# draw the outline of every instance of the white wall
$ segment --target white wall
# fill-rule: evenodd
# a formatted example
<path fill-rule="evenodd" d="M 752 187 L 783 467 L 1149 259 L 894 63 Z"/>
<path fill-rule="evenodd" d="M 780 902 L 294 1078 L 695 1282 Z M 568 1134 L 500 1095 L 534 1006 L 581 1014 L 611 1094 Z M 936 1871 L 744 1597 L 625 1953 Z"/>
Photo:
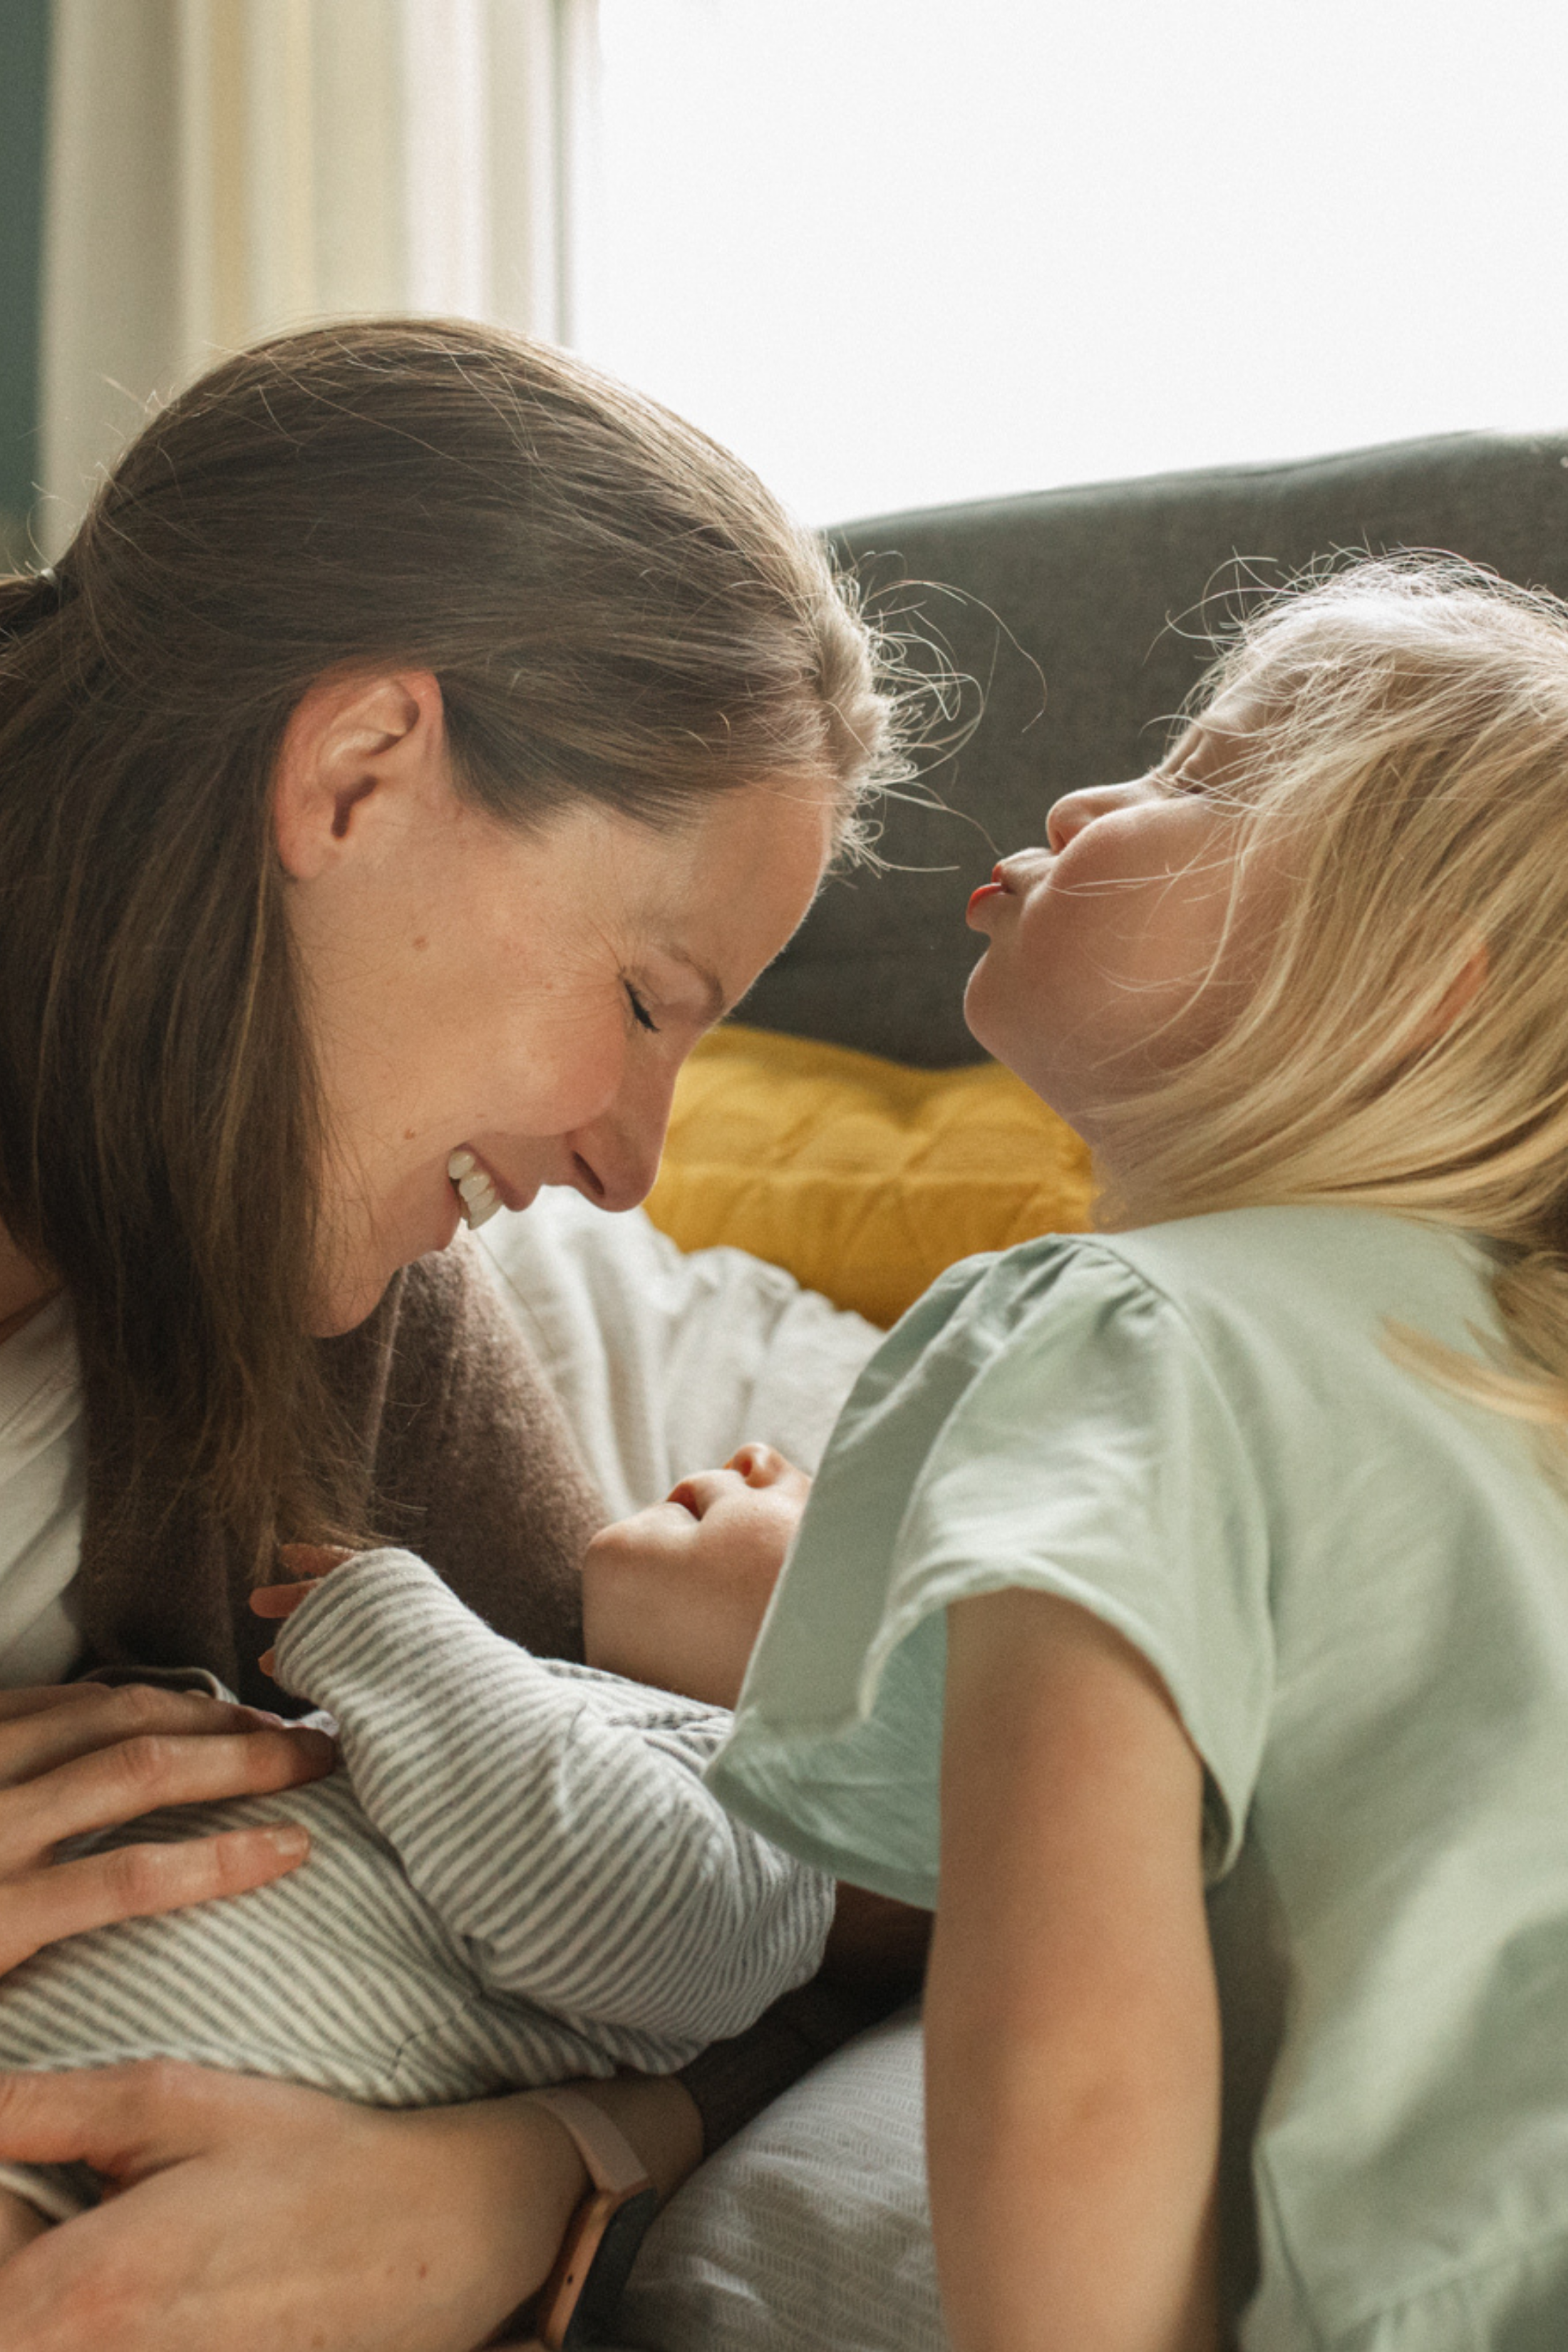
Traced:
<path fill-rule="evenodd" d="M 1568 10 L 1556 0 L 602 0 L 604 198 L 578 340 L 584 349 L 728 440 L 811 520 L 1173 467 L 1280 457 L 1442 430 L 1568 423 Z"/>

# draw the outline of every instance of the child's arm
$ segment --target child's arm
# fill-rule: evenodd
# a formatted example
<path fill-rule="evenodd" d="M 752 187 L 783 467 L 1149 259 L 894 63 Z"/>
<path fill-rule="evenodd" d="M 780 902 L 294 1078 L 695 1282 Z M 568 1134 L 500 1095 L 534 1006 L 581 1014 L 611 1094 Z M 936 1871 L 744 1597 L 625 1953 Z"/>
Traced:
<path fill-rule="evenodd" d="M 1219 2114 L 1219 2025 L 1199 1865 L 1203 1770 L 1159 1679 L 1129 1644 L 1086 1612 L 1045 1594 L 1014 1588 L 949 1608 L 939 1905 L 925 2013 L 931 2189 L 940 2284 L 955 2352 L 1213 2352 L 1213 2212 Z"/>

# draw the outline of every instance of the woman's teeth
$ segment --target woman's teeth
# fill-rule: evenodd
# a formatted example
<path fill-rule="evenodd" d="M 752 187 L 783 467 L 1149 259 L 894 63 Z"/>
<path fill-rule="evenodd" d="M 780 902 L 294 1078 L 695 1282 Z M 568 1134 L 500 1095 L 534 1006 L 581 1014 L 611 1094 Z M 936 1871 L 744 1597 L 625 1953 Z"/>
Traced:
<path fill-rule="evenodd" d="M 447 1174 L 459 1194 L 465 1222 L 470 1230 L 477 1230 L 500 1209 L 502 1202 L 489 1172 L 481 1167 L 471 1151 L 465 1147 L 452 1151 L 447 1162 Z"/>

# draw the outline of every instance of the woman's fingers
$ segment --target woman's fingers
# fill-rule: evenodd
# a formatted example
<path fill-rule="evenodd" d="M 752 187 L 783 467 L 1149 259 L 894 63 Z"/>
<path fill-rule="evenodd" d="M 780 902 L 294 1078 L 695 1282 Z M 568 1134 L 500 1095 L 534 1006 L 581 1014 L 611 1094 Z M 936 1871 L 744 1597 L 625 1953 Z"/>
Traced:
<path fill-rule="evenodd" d="M 142 1685 L 93 1685 L 4 1695 L 10 1703 L 0 1715 L 0 1970 L 9 1969 L 47 1942 L 114 1920 L 169 1910 L 258 1885 L 299 1865 L 309 1842 L 297 1825 L 282 1823 L 167 1844 L 133 1845 L 53 1865 L 48 1858 L 62 1842 L 86 1832 L 115 1827 L 162 1807 L 281 1791 L 332 1769 L 334 1744 L 319 1731 L 291 1728 L 260 1712 L 198 1695 Z"/>
<path fill-rule="evenodd" d="M 152 1682 L 109 1684 L 92 1679 L 68 1684 L 0 1690 L 0 1725 L 52 1710 L 92 1709 L 101 1707 L 116 1690 L 134 1688 L 243 1717 L 258 1712 L 238 1702 L 220 1700 L 205 1692 Z"/>
<path fill-rule="evenodd" d="M 52 1708 L 80 1702 L 84 1696 L 104 1686 L 86 1684 L 68 1684 L 49 1686 L 32 1686 L 13 1690 L 0 1690 L 0 1724 Z"/>
<path fill-rule="evenodd" d="M 301 1824 L 279 1822 L 175 1843 L 131 1845 L 24 1874 L 6 1884 L 0 1918 L 0 1974 L 13 1968 L 47 1944 L 114 1921 L 151 1916 L 247 1891 L 295 1870 L 310 1853 L 310 1835 Z"/>
<path fill-rule="evenodd" d="M 202 1694 L 133 1684 L 116 1687 L 94 1685 L 70 1686 L 79 1694 L 71 1704 L 19 1710 L 9 1721 L 0 1717 L 0 1788 L 16 1786 L 81 1757 L 128 1740 L 163 1735 L 187 1738 L 243 1735 L 254 1730 L 277 1728 L 279 1718 Z"/>
<path fill-rule="evenodd" d="M 112 2179 L 133 2170 L 139 2151 L 161 2117 L 160 2109 L 197 2070 L 174 2062 L 152 2062 L 71 2073 L 0 2074 L 0 2160 L 22 2163 L 86 2162 Z M 175 2159 L 183 2151 L 177 2145 L 167 2153 Z"/>
<path fill-rule="evenodd" d="M 246 2352 L 316 2345 L 400 2347 L 400 2352 L 468 2352 L 542 2283 L 585 2182 L 580 2158 L 555 2120 L 525 2097 L 485 2100 L 447 2111 L 377 2112 L 286 2084 L 165 2063 L 80 2074 L 0 2076 L 0 2158 L 24 2163 L 85 2159 L 124 2192 L 44 2236 L 5 2269 L 0 2298 L 0 2352 Z"/>
<path fill-rule="evenodd" d="M 274 1792 L 319 1778 L 333 1768 L 335 1745 L 321 1731 L 300 1729 L 186 1738 L 166 1733 L 142 1735 L 78 1758 L 0 1795 L 0 1881 L 38 1865 L 61 1841 L 95 1830 L 119 1826 L 163 1807 Z"/>

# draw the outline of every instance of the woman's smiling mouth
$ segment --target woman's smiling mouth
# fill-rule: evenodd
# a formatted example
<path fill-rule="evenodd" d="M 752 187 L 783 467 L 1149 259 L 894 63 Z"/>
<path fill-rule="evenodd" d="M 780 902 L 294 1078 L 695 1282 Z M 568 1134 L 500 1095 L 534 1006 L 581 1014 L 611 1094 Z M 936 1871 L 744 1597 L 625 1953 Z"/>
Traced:
<path fill-rule="evenodd" d="M 448 1158 L 447 1172 L 460 1199 L 464 1220 L 470 1230 L 478 1230 L 504 1206 L 495 1179 L 468 1147 L 456 1149 Z"/>

